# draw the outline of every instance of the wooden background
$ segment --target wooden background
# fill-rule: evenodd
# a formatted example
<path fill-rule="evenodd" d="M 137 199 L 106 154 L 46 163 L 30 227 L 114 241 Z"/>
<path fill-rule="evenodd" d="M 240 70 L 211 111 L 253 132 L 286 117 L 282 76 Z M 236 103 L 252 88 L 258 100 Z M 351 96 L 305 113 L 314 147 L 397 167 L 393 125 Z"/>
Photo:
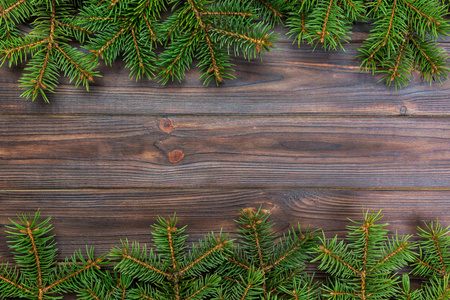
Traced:
<path fill-rule="evenodd" d="M 47 105 L 40 100 L 28 102 L 21 98 L 17 82 L 23 68 L 0 68 L 0 254 L 2 262 L 12 259 L 3 228 L 16 214 L 33 213 L 40 208 L 42 216 L 52 216 L 61 256 L 66 256 L 87 244 L 96 247 L 98 255 L 106 252 L 124 238 L 146 242 L 150 239 L 150 226 L 158 215 L 168 216 L 176 212 L 180 223 L 188 226 L 189 242 L 194 242 L 210 231 L 234 231 L 238 209 L 262 205 L 271 211 L 278 235 L 297 222 L 325 230 L 328 235 L 344 235 L 348 217 L 358 220 L 362 218 L 362 209 L 383 210 L 384 220 L 400 233 L 415 233 L 418 225 L 437 218 L 445 225 L 450 225 L 450 82 L 430 85 L 422 82 L 417 73 L 408 87 L 398 91 L 377 82 L 379 78 L 358 71 L 357 50 L 368 31 L 367 26 L 359 25 L 354 30 L 353 41 L 346 46 L 346 51 L 326 52 L 304 45 L 299 49 L 281 34 L 278 49 L 263 56 L 264 62 L 235 60 L 237 80 L 224 82 L 220 87 L 202 85 L 198 78 L 198 70 L 193 69 L 181 83 L 175 82 L 162 87 L 155 81 L 130 81 L 124 63 L 118 62 L 111 67 L 100 67 L 104 77 L 96 80 L 89 93 L 75 88 L 64 78 Z M 450 39 L 441 43 L 450 54 Z"/>

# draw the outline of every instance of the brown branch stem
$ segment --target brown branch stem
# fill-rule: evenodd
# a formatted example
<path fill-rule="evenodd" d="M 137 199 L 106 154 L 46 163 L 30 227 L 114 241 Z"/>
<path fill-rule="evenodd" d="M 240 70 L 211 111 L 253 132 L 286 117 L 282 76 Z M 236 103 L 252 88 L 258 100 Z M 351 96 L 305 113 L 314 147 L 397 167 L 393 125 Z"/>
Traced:
<path fill-rule="evenodd" d="M 32 294 L 32 292 L 28 289 L 8 279 L 0 275 L 0 280 L 1 280 L 8 283 L 9 284 L 26 292 Z"/>
<path fill-rule="evenodd" d="M 139 63 L 141 70 L 145 69 L 140 52 L 140 51 L 136 36 L 134 26 L 131 26 L 131 31 L 135 48 L 139 62 Z"/>
<path fill-rule="evenodd" d="M 69 274 L 53 283 L 43 289 L 43 292 L 47 292 L 48 291 L 54 287 L 74 277 L 91 268 L 95 267 L 99 269 L 100 269 L 100 266 L 98 264 L 102 261 L 99 257 L 97 260 L 93 261 L 93 262 L 89 260 L 87 265 L 84 267 L 78 270 L 73 273 Z"/>
<path fill-rule="evenodd" d="M 106 49 L 126 30 L 126 27 L 122 27 L 117 33 L 117 34 L 112 37 L 103 47 L 98 50 L 89 50 L 92 52 L 97 56 L 99 56 L 103 59 L 102 54 L 105 50 Z"/>
<path fill-rule="evenodd" d="M 216 56 L 214 52 L 214 49 L 209 35 L 208 32 L 205 32 L 205 38 L 207 42 L 209 51 L 210 53 L 212 65 L 212 69 L 211 71 L 213 71 L 217 81 L 222 83 L 223 79 L 220 74 L 220 69 L 217 63 Z M 209 73 L 210 70 L 208 70 Z"/>
<path fill-rule="evenodd" d="M 273 7 L 263 0 L 259 0 L 259 2 L 271 11 L 273 12 L 276 17 L 280 17 L 281 19 L 282 15 L 278 10 L 277 10 Z"/>
<path fill-rule="evenodd" d="M 432 68 L 431 73 L 432 73 L 436 72 L 437 75 L 441 75 L 440 74 L 439 70 L 434 61 L 430 59 L 430 58 L 425 52 L 415 39 L 414 39 L 412 35 L 410 37 L 411 42 L 412 41 L 419 51 L 425 58 L 431 66 Z"/>
<path fill-rule="evenodd" d="M 369 57 L 370 59 L 371 60 L 376 53 L 380 48 L 385 46 L 389 37 L 393 22 L 395 14 L 397 2 L 397 0 L 394 0 L 391 15 L 390 21 L 387 32 L 383 40 L 374 50 Z"/>
<path fill-rule="evenodd" d="M 87 72 L 78 64 L 62 49 L 58 46 L 60 45 L 55 44 L 55 48 L 65 57 L 66 57 L 68 61 L 81 73 L 81 78 L 86 78 L 90 81 L 93 81 L 93 79 L 91 75 Z"/>
<path fill-rule="evenodd" d="M 202 291 L 207 288 L 207 287 L 211 285 L 211 283 L 207 283 L 209 284 L 205 285 L 198 290 L 193 293 L 192 295 L 185 299 L 186 300 L 190 300 L 192 299 Z"/>
<path fill-rule="evenodd" d="M 26 0 L 19 0 L 19 1 L 15 3 L 9 7 L 5 9 L 0 11 L 0 17 L 2 17 L 6 16 L 7 13 L 12 10 L 16 8 L 22 4 L 25 3 Z"/>
<path fill-rule="evenodd" d="M 244 34 L 239 34 L 232 32 L 213 27 L 210 27 L 210 30 L 220 34 L 223 34 L 238 38 L 244 40 L 246 40 L 256 45 L 256 48 L 257 52 L 260 52 L 262 48 L 261 47 L 265 45 L 266 46 L 270 46 L 273 44 L 271 43 L 266 40 L 268 36 L 269 35 L 265 35 L 263 38 L 259 39 L 255 39 Z"/>
<path fill-rule="evenodd" d="M 64 23 L 61 22 L 57 20 L 55 21 L 56 25 L 67 27 L 72 29 L 81 31 L 85 32 L 89 34 L 92 34 L 92 32 L 84 28 L 77 26 L 71 25 Z"/>
<path fill-rule="evenodd" d="M 437 25 L 440 25 L 440 22 L 437 21 L 433 18 L 419 10 L 418 8 L 414 6 L 409 2 L 405 0 L 402 1 L 410 8 L 415 11 L 423 17 L 429 20 L 429 23 L 433 23 Z"/>
<path fill-rule="evenodd" d="M 360 271 L 359 271 L 343 260 L 339 257 L 331 253 L 328 249 L 323 246 L 320 246 L 319 248 L 324 254 L 328 255 L 333 258 L 340 262 L 341 263 L 349 269 L 353 271 L 355 274 L 356 275 L 360 276 L 361 275 Z"/>
<path fill-rule="evenodd" d="M 26 48 L 30 48 L 46 42 L 48 41 L 47 39 L 43 39 L 43 40 L 36 42 L 21 46 L 10 49 L 7 49 L 3 51 L 4 55 L 9 55 L 13 52 L 21 50 Z"/>
<path fill-rule="evenodd" d="M 320 42 L 323 43 L 324 41 L 325 36 L 326 32 L 326 29 L 328 22 L 331 10 L 332 5 L 334 1 L 335 0 L 330 0 L 327 11 L 324 21 L 324 22 L 321 33 L 320 31 L 319 33 L 320 37 Z"/>
<path fill-rule="evenodd" d="M 221 250 L 223 247 L 225 242 L 220 242 L 215 246 L 205 253 L 188 265 L 183 269 L 176 273 L 177 278 L 187 271 L 204 259 L 213 253 L 218 250 Z"/>
<path fill-rule="evenodd" d="M 167 277 L 168 278 L 172 278 L 172 275 L 162 271 L 150 265 L 135 258 L 129 255 L 123 254 L 122 253 L 122 257 L 126 259 L 130 260 L 136 263 L 162 275 Z"/>
<path fill-rule="evenodd" d="M 206 15 L 226 16 L 251 16 L 254 14 L 247 12 L 200 12 L 200 14 L 201 16 Z"/>

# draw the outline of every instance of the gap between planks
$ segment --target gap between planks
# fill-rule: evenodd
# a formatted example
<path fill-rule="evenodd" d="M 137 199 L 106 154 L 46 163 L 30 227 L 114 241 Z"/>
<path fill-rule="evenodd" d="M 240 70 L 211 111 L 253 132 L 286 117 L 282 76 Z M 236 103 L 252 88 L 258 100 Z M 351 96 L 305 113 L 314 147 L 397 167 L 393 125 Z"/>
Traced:
<path fill-rule="evenodd" d="M 336 113 L 291 113 L 269 114 L 260 113 L 256 114 L 239 114 L 235 113 L 231 114 L 209 113 L 198 113 L 194 114 L 190 113 L 182 114 L 183 113 L 171 114 L 164 113 L 148 114 L 119 114 L 101 113 L 87 114 L 81 113 L 73 114 L 75 113 L 48 114 L 32 113 L 16 114 L 0 113 L 0 117 L 42 117 L 51 118 L 74 117 L 97 117 L 120 118 L 150 117 L 157 118 L 172 118 L 181 117 L 202 118 L 206 117 L 229 118 L 239 118 L 243 117 L 248 118 L 280 118 L 291 117 L 314 118 L 372 118 L 376 119 L 385 118 L 427 118 L 431 119 L 438 118 L 450 118 L 450 110 L 448 113 L 438 114 L 423 114 L 417 113 L 404 115 L 399 112 L 398 114 L 358 114 Z"/>
<path fill-rule="evenodd" d="M 421 192 L 444 191 L 450 191 L 450 187 L 302 187 L 304 186 L 280 187 L 276 186 L 270 187 L 266 186 L 260 187 L 218 187 L 213 187 L 215 188 L 207 187 L 203 188 L 199 187 L 139 187 L 117 188 L 112 187 L 104 188 L 78 188 L 42 189 L 0 189 L 0 193 L 5 192 L 38 192 L 42 193 L 49 192 L 97 192 L 105 192 L 109 191 L 114 192 L 127 192 L 164 191 L 177 191 L 181 190 L 192 191 L 200 191 L 204 192 L 209 191 L 249 191 L 253 190 L 270 191 L 290 191 L 298 189 L 298 190 L 319 191 L 377 191 L 381 192 L 386 191 L 396 191 L 403 192 L 414 191 Z"/>

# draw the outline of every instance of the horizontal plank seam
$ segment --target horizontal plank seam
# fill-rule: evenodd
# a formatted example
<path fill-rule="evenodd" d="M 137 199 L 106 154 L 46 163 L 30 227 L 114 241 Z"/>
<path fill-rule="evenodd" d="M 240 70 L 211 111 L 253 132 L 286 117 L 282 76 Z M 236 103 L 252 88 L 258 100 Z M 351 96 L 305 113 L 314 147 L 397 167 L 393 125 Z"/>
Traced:
<path fill-rule="evenodd" d="M 38 192 L 42 193 L 47 192 L 91 192 L 91 193 L 108 191 L 115 192 L 127 192 L 160 191 L 218 191 L 229 190 L 238 192 L 239 191 L 251 191 L 253 190 L 258 191 L 262 190 L 267 191 L 277 191 L 300 190 L 334 191 L 411 191 L 419 192 L 438 191 L 450 191 L 450 187 L 310 187 L 306 186 L 278 187 L 238 187 L 181 187 L 139 187 L 117 188 L 112 187 L 104 188 L 100 187 L 96 188 L 78 188 L 42 189 L 0 189 L 0 193 L 16 192 Z"/>
<path fill-rule="evenodd" d="M 254 118 L 269 118 L 267 117 L 276 118 L 292 117 L 313 118 L 340 118 L 344 117 L 349 118 L 450 118 L 450 110 L 448 113 L 438 114 L 428 113 L 430 114 L 422 113 L 408 113 L 406 116 L 400 113 L 384 114 L 357 114 L 335 113 L 282 113 L 276 114 L 272 113 L 246 114 L 238 114 L 234 113 L 226 114 L 213 114 L 209 113 L 187 114 L 169 114 L 165 113 L 157 114 L 110 114 L 106 113 L 90 114 L 63 114 L 65 113 L 57 114 L 4 114 L 0 113 L 0 117 L 41 117 L 54 118 L 67 117 L 80 118 L 93 117 L 116 118 L 133 118 L 137 117 L 170 118 L 175 118 L 179 117 L 188 118 L 188 117 L 193 118 L 216 117 L 221 118 L 239 118 L 243 117 Z"/>

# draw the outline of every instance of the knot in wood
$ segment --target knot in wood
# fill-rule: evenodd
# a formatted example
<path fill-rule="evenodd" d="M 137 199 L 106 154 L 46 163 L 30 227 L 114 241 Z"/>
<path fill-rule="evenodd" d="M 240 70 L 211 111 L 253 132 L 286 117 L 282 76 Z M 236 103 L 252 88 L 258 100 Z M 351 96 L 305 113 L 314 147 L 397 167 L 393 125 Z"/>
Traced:
<path fill-rule="evenodd" d="M 175 129 L 174 126 L 172 119 L 168 118 L 163 118 L 158 122 L 158 126 L 160 130 L 166 133 L 170 133 Z"/>
<path fill-rule="evenodd" d="M 172 163 L 177 163 L 183 159 L 185 155 L 184 155 L 183 151 L 176 149 L 178 150 L 173 150 L 173 151 L 169 153 L 169 161 Z"/>

